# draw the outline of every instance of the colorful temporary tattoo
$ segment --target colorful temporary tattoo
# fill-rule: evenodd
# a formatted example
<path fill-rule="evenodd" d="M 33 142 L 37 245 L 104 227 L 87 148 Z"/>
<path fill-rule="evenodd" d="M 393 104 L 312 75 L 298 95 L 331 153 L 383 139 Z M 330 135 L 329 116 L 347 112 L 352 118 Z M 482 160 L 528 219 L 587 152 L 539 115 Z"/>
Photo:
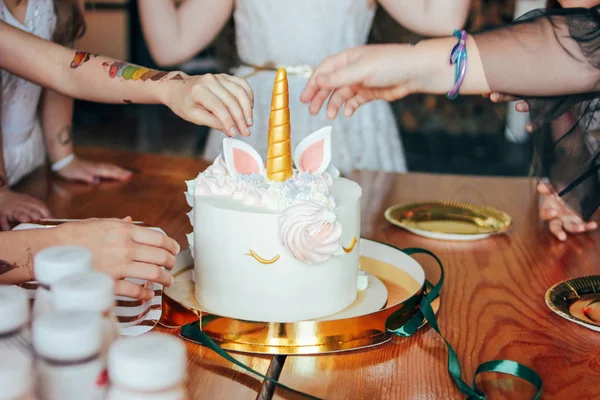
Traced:
<path fill-rule="evenodd" d="M 152 81 L 159 81 L 168 76 L 169 72 L 159 71 L 139 66 L 133 65 L 120 61 L 116 61 L 112 62 L 103 62 L 102 65 L 105 71 L 109 74 L 110 78 L 123 78 L 124 80 L 143 81 L 151 80 Z M 180 73 L 176 73 L 175 75 L 169 78 L 169 80 L 184 80 L 184 77 Z"/>
<path fill-rule="evenodd" d="M 115 78 L 117 75 L 119 71 L 122 66 L 126 65 L 126 63 L 120 62 L 116 62 L 112 64 L 112 65 L 106 62 L 105 62 L 101 65 L 106 68 L 111 78 Z"/>
<path fill-rule="evenodd" d="M 61 145 L 68 145 L 72 143 L 72 129 L 70 126 L 66 126 L 58 132 L 57 136 L 58 140 Z"/>
<path fill-rule="evenodd" d="M 126 80 L 130 80 L 139 81 L 137 80 L 145 81 L 149 79 L 152 81 L 158 81 L 168 75 L 168 72 L 164 72 L 150 69 L 144 67 L 133 65 L 120 61 L 116 61 L 111 63 L 105 61 L 102 65 L 111 78 L 116 78 L 120 77 Z M 180 77 L 179 79 L 184 79 Z"/>
<path fill-rule="evenodd" d="M 97 55 L 85 52 L 77 51 L 71 63 L 71 68 L 74 69 L 78 68 L 80 66 L 91 59 Z"/>
<path fill-rule="evenodd" d="M 0 261 L 0 276 L 13 270 L 18 268 L 20 267 L 16 264 L 12 264 L 8 262 L 1 260 Z"/>
<path fill-rule="evenodd" d="M 158 72 L 158 73 L 150 78 L 153 81 L 157 81 L 165 77 L 168 73 L 169 72 Z"/>

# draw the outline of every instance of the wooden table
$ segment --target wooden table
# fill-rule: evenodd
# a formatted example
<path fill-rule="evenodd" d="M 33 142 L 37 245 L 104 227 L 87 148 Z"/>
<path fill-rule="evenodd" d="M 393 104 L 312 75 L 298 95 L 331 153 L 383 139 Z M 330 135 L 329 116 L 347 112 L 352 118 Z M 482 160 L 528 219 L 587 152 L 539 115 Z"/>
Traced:
<path fill-rule="evenodd" d="M 441 294 L 442 304 L 438 317 L 441 329 L 458 354 L 465 380 L 469 383 L 479 363 L 495 359 L 508 358 L 534 368 L 544 380 L 544 399 L 600 399 L 600 335 L 564 320 L 551 312 L 543 302 L 546 289 L 562 280 L 584 275 L 600 274 L 599 233 L 571 237 L 565 244 L 553 239 L 537 218 L 537 199 L 533 179 L 483 178 L 417 174 L 400 175 L 359 171 L 352 177 L 363 186 L 362 236 L 403 247 L 420 246 L 435 252 L 446 265 L 446 282 Z M 327 399 L 446 399 L 463 398 L 454 385 L 446 369 L 447 352 L 439 336 L 431 328 L 425 328 L 410 338 L 396 338 L 390 343 L 371 349 L 334 355 L 274 357 L 236 355 L 240 360 L 294 388 Z M 60 218 L 121 217 L 129 215 L 161 228 L 185 246 L 184 234 L 191 229 L 185 214 L 188 210 L 183 196 L 184 180 L 193 178 L 205 165 L 197 160 L 84 148 L 78 153 L 92 159 L 111 161 L 138 171 L 128 184 L 106 183 L 97 188 L 57 180 L 40 170 L 18 188 L 48 202 L 55 215 Z M 494 206 L 508 212 L 514 219 L 514 226 L 507 235 L 482 241 L 465 243 L 436 241 L 418 237 L 391 226 L 382 216 L 386 207 L 401 202 L 442 199 L 466 201 Z M 299 397 L 281 389 L 274 389 L 261 380 L 231 365 L 200 346 L 188 345 L 190 364 L 189 387 L 193 398 L 220 399 L 242 399 L 265 398 L 290 399 Z M 479 384 L 493 398 L 530 398 L 534 390 L 522 381 L 493 375 L 481 377 Z M 433 280 L 437 278 L 432 262 L 424 257 L 417 257 Z"/>

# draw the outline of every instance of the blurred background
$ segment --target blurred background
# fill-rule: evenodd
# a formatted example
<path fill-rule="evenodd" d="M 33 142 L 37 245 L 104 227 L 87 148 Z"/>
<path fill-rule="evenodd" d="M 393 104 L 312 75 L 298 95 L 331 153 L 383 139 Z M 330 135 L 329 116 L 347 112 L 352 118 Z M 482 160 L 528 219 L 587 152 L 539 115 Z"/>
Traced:
<path fill-rule="evenodd" d="M 526 115 L 509 112 L 510 104 L 493 104 L 487 99 L 475 96 L 463 97 L 451 102 L 443 96 L 417 95 L 395 102 L 393 106 L 399 125 L 410 171 L 483 175 L 527 176 L 531 165 L 532 145 L 524 130 Z M 75 141 L 77 145 L 101 145 L 141 152 L 150 152 L 193 157 L 200 157 L 209 129 L 190 124 L 176 117 L 165 106 L 106 105 L 77 101 L 74 121 Z M 151 67 L 157 67 L 149 54 L 140 27 L 136 0 L 90 0 L 86 6 L 87 31 L 79 45 L 80 49 Z M 546 0 L 472 0 L 472 10 L 466 30 L 475 31 L 512 21 L 517 16 L 528 10 L 545 6 Z M 189 61 L 175 68 L 191 74 L 225 72 L 236 63 L 231 20 L 212 46 Z M 402 28 L 379 7 L 370 38 L 370 43 L 395 42 L 415 42 L 419 37 Z"/>

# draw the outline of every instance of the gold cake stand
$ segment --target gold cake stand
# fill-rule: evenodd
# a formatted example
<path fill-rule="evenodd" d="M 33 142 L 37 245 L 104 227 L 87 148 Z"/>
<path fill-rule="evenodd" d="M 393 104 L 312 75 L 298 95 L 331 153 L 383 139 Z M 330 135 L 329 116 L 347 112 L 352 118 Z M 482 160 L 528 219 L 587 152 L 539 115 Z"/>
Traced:
<path fill-rule="evenodd" d="M 336 319 L 335 316 L 316 320 L 285 323 L 248 321 L 215 315 L 204 310 L 196 300 L 193 292 L 194 285 L 189 271 L 193 269 L 193 261 L 188 251 L 184 256 L 189 258 L 189 262 L 177 262 L 185 266 L 174 271 L 175 283 L 172 287 L 164 289 L 163 300 L 163 311 L 160 324 L 167 327 L 174 328 L 199 321 L 199 327 L 225 350 L 240 352 L 263 354 L 318 354 L 338 352 L 365 348 L 383 344 L 391 339 L 385 328 L 385 322 L 394 312 L 401 310 L 391 323 L 391 328 L 399 327 L 408 321 L 416 312 L 422 296 L 427 287 L 426 283 L 419 283 L 411 274 L 418 270 L 423 271 L 417 261 L 396 248 L 377 242 L 361 239 L 360 247 L 361 251 L 360 268 L 368 274 L 374 276 L 385 285 L 388 293 L 387 303 L 383 308 L 349 318 Z M 439 297 L 431 304 L 435 312 L 439 311 L 440 303 Z"/>

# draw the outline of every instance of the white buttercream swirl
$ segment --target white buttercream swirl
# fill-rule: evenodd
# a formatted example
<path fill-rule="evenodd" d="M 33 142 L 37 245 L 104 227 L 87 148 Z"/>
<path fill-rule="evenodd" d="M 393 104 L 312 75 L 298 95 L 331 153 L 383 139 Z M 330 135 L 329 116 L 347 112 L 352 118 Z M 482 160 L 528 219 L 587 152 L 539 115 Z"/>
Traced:
<path fill-rule="evenodd" d="M 317 264 L 327 261 L 340 247 L 340 239 L 342 232 L 342 227 L 332 209 L 320 203 L 313 201 L 302 201 L 298 200 L 283 212 L 279 219 L 279 233 L 281 242 L 299 261 L 309 264 Z"/>
<path fill-rule="evenodd" d="M 264 174 L 238 175 L 234 177 L 228 174 L 227 167 L 222 155 L 219 155 L 212 165 L 198 175 L 194 182 L 188 181 L 188 192 L 191 196 L 186 196 L 189 205 L 194 195 L 201 196 L 209 196 L 213 195 L 230 197 L 247 205 L 261 207 L 280 212 L 288 208 L 297 200 L 311 201 L 319 203 L 331 209 L 335 209 L 335 200 L 329 192 L 329 187 L 334 183 L 331 175 L 327 173 L 316 175 L 306 172 L 294 171 L 293 176 L 284 182 L 276 182 L 268 180 Z"/>

